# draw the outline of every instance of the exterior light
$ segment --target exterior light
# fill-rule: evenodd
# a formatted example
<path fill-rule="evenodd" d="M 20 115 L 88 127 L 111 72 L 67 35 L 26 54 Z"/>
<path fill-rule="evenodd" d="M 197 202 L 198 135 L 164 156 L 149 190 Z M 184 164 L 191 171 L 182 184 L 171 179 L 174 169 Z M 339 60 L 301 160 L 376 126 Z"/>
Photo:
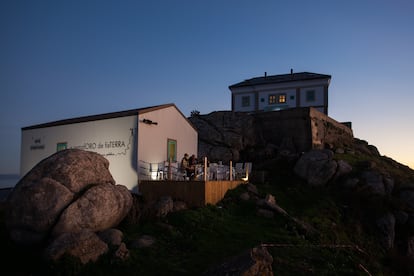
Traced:
<path fill-rule="evenodd" d="M 148 119 L 144 119 L 140 122 L 142 122 L 149 125 L 158 125 L 158 123 L 156 122 L 151 121 L 153 120 Z"/>

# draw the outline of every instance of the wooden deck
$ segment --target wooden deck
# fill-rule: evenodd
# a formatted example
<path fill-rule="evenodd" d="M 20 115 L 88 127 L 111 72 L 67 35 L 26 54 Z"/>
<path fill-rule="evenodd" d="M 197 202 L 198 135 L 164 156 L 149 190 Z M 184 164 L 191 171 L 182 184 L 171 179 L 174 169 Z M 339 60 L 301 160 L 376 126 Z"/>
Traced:
<path fill-rule="evenodd" d="M 158 200 L 161 196 L 170 196 L 175 200 L 181 200 L 187 203 L 189 207 L 200 207 L 209 204 L 215 204 L 224 198 L 224 196 L 228 190 L 233 189 L 242 184 L 247 183 L 241 180 L 233 181 L 174 181 L 164 180 L 158 181 L 142 180 L 139 185 L 139 189 L 145 201 L 150 202 Z"/>

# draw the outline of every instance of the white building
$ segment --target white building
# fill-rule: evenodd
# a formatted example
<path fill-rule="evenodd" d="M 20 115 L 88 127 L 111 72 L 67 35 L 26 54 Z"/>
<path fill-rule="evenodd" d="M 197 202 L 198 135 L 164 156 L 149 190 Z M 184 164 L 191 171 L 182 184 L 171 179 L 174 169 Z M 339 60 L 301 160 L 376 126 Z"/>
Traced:
<path fill-rule="evenodd" d="M 328 87 L 330 83 L 331 76 L 327 75 L 305 72 L 295 73 L 291 72 L 290 74 L 275 75 L 269 76 L 265 73 L 264 77 L 257 77 L 246 80 L 233 85 L 229 86 L 232 94 L 232 111 L 239 112 L 254 112 L 280 110 L 285 109 L 299 107 L 313 107 L 328 115 Z"/>
<path fill-rule="evenodd" d="M 22 128 L 21 151 L 21 164 L 20 173 L 22 177 L 33 168 L 38 162 L 60 150 L 74 148 L 97 152 L 109 160 L 110 164 L 109 169 L 117 184 L 126 185 L 131 191 L 138 192 L 138 186 L 139 180 L 148 179 L 148 170 L 155 171 L 167 160 L 180 161 L 184 153 L 197 154 L 198 132 L 174 104 L 167 104 L 157 106 L 111 113 L 69 119 L 31 126 Z"/>

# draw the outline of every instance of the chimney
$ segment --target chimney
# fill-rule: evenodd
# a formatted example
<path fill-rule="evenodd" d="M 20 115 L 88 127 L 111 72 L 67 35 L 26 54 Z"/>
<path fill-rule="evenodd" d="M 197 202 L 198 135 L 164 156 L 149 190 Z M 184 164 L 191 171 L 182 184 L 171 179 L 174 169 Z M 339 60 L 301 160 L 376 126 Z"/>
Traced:
<path fill-rule="evenodd" d="M 290 74 L 294 75 L 293 74 L 293 69 L 291 67 L 290 72 Z"/>
<path fill-rule="evenodd" d="M 264 72 L 264 77 L 267 77 L 267 72 Z"/>

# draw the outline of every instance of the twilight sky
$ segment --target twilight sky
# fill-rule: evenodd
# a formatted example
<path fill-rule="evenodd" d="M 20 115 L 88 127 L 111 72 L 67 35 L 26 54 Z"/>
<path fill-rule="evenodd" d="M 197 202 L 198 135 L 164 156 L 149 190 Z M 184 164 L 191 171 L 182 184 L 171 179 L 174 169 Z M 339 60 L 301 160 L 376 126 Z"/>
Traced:
<path fill-rule="evenodd" d="M 281 1 L 213 0 L 115 1 L 95 0 L 40 1 L 1 0 L 0 8 L 0 173 L 18 173 L 20 164 L 20 136 L 22 127 L 68 118 L 118 111 L 174 102 L 187 117 L 193 109 L 203 114 L 231 108 L 231 94 L 228 86 L 252 77 L 290 73 L 291 68 L 296 72 L 308 71 L 332 76 L 329 92 L 329 116 L 338 121 L 352 121 L 354 136 L 376 146 L 381 153 L 414 169 L 414 90 L 414 1 L 409 0 Z"/>

